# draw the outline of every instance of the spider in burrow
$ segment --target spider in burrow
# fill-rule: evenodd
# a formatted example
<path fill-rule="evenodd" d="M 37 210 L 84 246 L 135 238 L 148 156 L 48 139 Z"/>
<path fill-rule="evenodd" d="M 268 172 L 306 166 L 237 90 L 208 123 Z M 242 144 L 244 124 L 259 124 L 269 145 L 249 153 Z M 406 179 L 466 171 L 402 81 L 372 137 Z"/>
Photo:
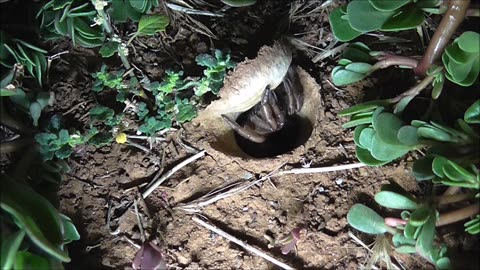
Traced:
<path fill-rule="evenodd" d="M 268 136 L 280 130 L 284 127 L 287 117 L 295 114 L 300 111 L 303 105 L 304 98 L 298 76 L 293 65 L 291 65 L 288 70 L 283 80 L 283 83 L 274 90 L 267 86 L 262 96 L 261 101 L 245 113 L 245 120 L 241 125 L 227 115 L 222 115 L 223 119 L 242 137 L 256 143 L 261 143 L 265 142 Z"/>

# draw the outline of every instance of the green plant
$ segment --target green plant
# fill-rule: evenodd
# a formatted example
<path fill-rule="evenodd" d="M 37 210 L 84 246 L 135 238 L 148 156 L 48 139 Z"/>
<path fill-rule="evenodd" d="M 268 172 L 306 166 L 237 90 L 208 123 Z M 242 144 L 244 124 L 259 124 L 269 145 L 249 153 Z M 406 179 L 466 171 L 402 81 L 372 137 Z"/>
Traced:
<path fill-rule="evenodd" d="M 349 41 L 365 33 L 378 30 L 385 31 L 396 31 L 416 28 L 424 21 L 425 17 L 424 13 L 439 13 L 443 11 L 439 6 L 443 2 L 439 0 L 398 0 L 394 1 L 372 0 L 365 1 L 361 0 L 353 0 L 348 5 L 337 8 L 330 14 L 330 22 L 334 35 L 341 41 Z"/>
<path fill-rule="evenodd" d="M 42 82 L 47 69 L 46 51 L 22 40 L 10 37 L 8 34 L 0 30 L 0 64 L 9 69 L 13 69 L 14 64 L 20 64 L 24 66 L 33 77 L 37 79 L 38 84 L 42 87 Z"/>
<path fill-rule="evenodd" d="M 160 4 L 158 0 L 118 0 L 116 1 L 112 1 L 110 6 L 107 11 L 112 17 L 115 22 L 125 22 L 129 19 L 135 21 L 139 21 L 143 14 L 145 14 L 150 11 L 152 7 L 156 7 Z"/>
<path fill-rule="evenodd" d="M 40 21 L 40 27 L 43 33 L 45 39 L 57 39 L 67 37 L 71 39 L 73 44 L 88 48 L 97 47 L 102 45 L 105 39 L 105 35 L 101 27 L 95 22 L 99 21 L 96 17 L 97 13 L 94 5 L 88 1 L 74 0 L 59 1 L 55 0 L 52 0 L 43 5 L 42 9 L 38 12 L 37 17 Z"/>
<path fill-rule="evenodd" d="M 138 95 L 143 91 L 138 90 L 137 86 L 138 82 L 135 77 L 125 78 L 125 70 L 121 69 L 115 72 L 107 72 L 107 65 L 102 65 L 101 69 L 97 72 L 90 75 L 95 79 L 92 89 L 95 92 L 101 92 L 105 90 L 112 90 L 117 91 L 116 100 L 124 103 L 130 93 Z"/>
<path fill-rule="evenodd" d="M 446 213 L 438 213 L 438 209 L 442 208 L 450 204 L 462 201 L 470 200 L 474 197 L 472 193 L 467 193 L 452 195 L 445 195 L 428 198 L 417 198 L 413 196 L 393 181 L 389 184 L 383 185 L 381 191 L 375 195 L 375 201 L 384 207 L 401 210 L 401 218 L 397 218 L 391 217 L 383 218 L 373 210 L 362 204 L 356 204 L 352 206 L 347 215 L 347 219 L 350 225 L 354 228 L 365 233 L 377 235 L 388 233 L 393 235 L 392 242 L 396 252 L 410 254 L 417 253 L 432 263 L 439 269 L 451 269 L 451 263 L 447 255 L 447 250 L 445 246 L 435 241 L 436 227 L 456 222 L 465 219 L 479 211 L 480 207 L 478 202 L 464 208 Z M 479 224 L 477 220 L 466 222 L 466 226 L 473 232 L 478 231 Z"/>
<path fill-rule="evenodd" d="M 18 108 L 26 113 L 32 118 L 34 126 L 38 126 L 38 121 L 41 115 L 42 110 L 51 103 L 50 93 L 41 91 L 33 91 L 25 89 L 22 85 L 23 81 L 23 65 L 15 64 L 13 68 L 3 77 L 0 83 L 1 93 L 0 97 L 8 97 Z"/>
<path fill-rule="evenodd" d="M 462 86 L 470 86 L 477 80 L 480 68 L 480 35 L 475 32 L 469 31 L 465 32 L 450 45 L 446 48 L 445 52 L 442 56 L 442 60 L 446 70 L 447 71 L 445 75 L 450 81 Z"/>
<path fill-rule="evenodd" d="M 208 54 L 201 54 L 196 57 L 196 61 L 198 65 L 206 67 L 204 71 L 205 76 L 201 78 L 199 82 L 195 88 L 195 93 L 197 96 L 201 96 L 208 92 L 212 92 L 213 94 L 218 95 L 219 90 L 223 85 L 223 80 L 226 74 L 226 71 L 235 67 L 236 64 L 230 59 L 230 55 L 228 54 L 224 56 L 220 50 L 215 50 L 215 57 Z"/>
<path fill-rule="evenodd" d="M 64 172 L 61 167 L 56 168 L 50 164 L 42 171 L 35 175 L 35 179 L 30 185 L 26 183 L 27 179 L 39 171 L 31 172 L 28 168 L 30 156 L 33 152 L 27 152 L 25 158 L 18 162 L 16 172 L 12 175 L 2 173 L 0 178 L 1 184 L 1 219 L 0 223 L 2 238 L 0 260 L 2 269 L 39 269 L 63 269 L 61 263 L 70 261 L 65 245 L 80 238 L 78 233 L 71 219 L 59 212 L 46 197 L 32 188 L 32 183 L 39 187 L 52 182 L 45 172 L 49 172 L 51 176 L 60 177 L 60 173 Z M 58 186 L 59 182 L 54 182 L 54 186 Z M 36 168 L 43 167 L 40 163 Z"/>
<path fill-rule="evenodd" d="M 140 19 L 138 24 L 138 28 L 136 33 L 132 35 L 132 36 L 126 44 L 130 44 L 133 39 L 140 35 L 153 35 L 158 32 L 162 31 L 166 31 L 165 30 L 168 25 L 170 21 L 168 16 L 164 15 L 143 15 Z"/>
<path fill-rule="evenodd" d="M 98 105 L 90 109 L 89 113 L 90 119 L 90 129 L 89 133 L 94 135 L 89 139 L 89 143 L 98 147 L 104 146 L 112 141 L 122 129 L 122 122 L 124 115 L 122 114 L 115 114 L 114 110 L 104 106 Z"/>

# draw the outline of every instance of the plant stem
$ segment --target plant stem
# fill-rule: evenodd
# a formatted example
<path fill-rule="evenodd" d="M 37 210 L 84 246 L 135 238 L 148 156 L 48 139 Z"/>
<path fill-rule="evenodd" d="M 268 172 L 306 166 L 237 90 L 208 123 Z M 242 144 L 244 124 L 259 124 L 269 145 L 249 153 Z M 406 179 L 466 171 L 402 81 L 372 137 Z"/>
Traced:
<path fill-rule="evenodd" d="M 22 123 L 18 121 L 9 115 L 5 109 L 4 103 L 0 101 L 0 123 L 20 133 L 25 134 L 30 134 L 31 132 L 28 127 L 27 127 Z"/>
<path fill-rule="evenodd" d="M 462 220 L 479 213 L 480 211 L 480 203 L 476 203 L 471 205 L 464 208 L 446 213 L 441 214 L 439 219 L 436 224 L 437 227 L 446 225 Z"/>
<path fill-rule="evenodd" d="M 456 186 L 452 186 L 448 187 L 446 191 L 443 194 L 443 196 L 453 195 L 458 193 L 459 192 L 461 188 Z"/>
<path fill-rule="evenodd" d="M 19 139 L 11 141 L 4 142 L 0 143 L 0 153 L 4 154 L 9 153 L 16 152 L 20 150 L 24 147 L 34 142 L 29 138 L 25 138 L 23 139 Z"/>
<path fill-rule="evenodd" d="M 399 56 L 390 54 L 384 54 L 382 53 L 381 55 L 377 57 L 378 62 L 374 64 L 372 68 L 372 72 L 377 70 L 380 69 L 384 69 L 391 66 L 403 66 L 412 68 L 416 68 L 418 64 L 418 60 L 415 59 L 410 57 Z"/>
<path fill-rule="evenodd" d="M 388 102 L 395 103 L 399 102 L 399 101 L 405 97 L 410 96 L 415 96 L 419 94 L 422 91 L 429 85 L 431 84 L 434 79 L 436 75 L 430 75 L 426 77 L 422 80 L 422 81 L 410 89 L 394 98 L 388 99 Z"/>
<path fill-rule="evenodd" d="M 415 72 L 417 75 L 424 76 L 431 65 L 439 59 L 443 53 L 446 46 L 449 42 L 451 38 L 455 31 L 463 20 L 465 16 L 467 10 L 471 0 L 449 0 L 448 4 L 448 8 L 435 32 L 423 57 L 418 65 L 415 69 Z"/>
<path fill-rule="evenodd" d="M 473 198 L 476 195 L 473 193 L 461 193 L 459 194 L 445 195 L 438 197 L 437 198 L 437 202 L 438 206 L 441 206 L 453 203 L 459 202 Z"/>

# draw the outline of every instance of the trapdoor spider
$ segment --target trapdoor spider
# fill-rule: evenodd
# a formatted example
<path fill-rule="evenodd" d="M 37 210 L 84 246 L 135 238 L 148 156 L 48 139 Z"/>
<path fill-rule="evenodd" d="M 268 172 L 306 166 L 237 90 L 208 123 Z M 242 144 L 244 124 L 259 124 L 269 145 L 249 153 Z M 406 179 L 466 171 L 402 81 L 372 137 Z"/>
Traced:
<path fill-rule="evenodd" d="M 274 90 L 267 86 L 262 96 L 262 100 L 252 108 L 246 112 L 246 120 L 242 125 L 233 120 L 232 118 L 226 115 L 222 115 L 223 119 L 241 136 L 253 142 L 259 143 L 263 143 L 269 135 L 282 129 L 288 116 L 294 115 L 295 113 L 299 112 L 303 105 L 303 94 L 295 68 L 291 65 L 288 70 L 281 85 Z"/>

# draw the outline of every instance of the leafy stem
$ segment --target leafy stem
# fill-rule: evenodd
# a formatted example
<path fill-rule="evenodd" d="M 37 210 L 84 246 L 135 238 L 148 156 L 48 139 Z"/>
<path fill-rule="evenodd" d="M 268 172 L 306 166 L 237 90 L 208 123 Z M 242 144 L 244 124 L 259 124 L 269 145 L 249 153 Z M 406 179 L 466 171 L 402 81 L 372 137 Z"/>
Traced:
<path fill-rule="evenodd" d="M 415 73 L 419 75 L 424 76 L 431 65 L 437 61 L 441 56 L 455 31 L 463 20 L 470 4 L 470 0 L 448 0 L 448 8 L 434 34 L 424 55 L 418 65 L 415 69 Z"/>
<path fill-rule="evenodd" d="M 414 97 L 416 96 L 428 86 L 432 83 L 435 78 L 436 74 L 431 74 L 422 79 L 422 81 L 408 90 L 394 98 L 388 99 L 388 102 L 392 103 L 396 103 L 408 96 Z"/>

